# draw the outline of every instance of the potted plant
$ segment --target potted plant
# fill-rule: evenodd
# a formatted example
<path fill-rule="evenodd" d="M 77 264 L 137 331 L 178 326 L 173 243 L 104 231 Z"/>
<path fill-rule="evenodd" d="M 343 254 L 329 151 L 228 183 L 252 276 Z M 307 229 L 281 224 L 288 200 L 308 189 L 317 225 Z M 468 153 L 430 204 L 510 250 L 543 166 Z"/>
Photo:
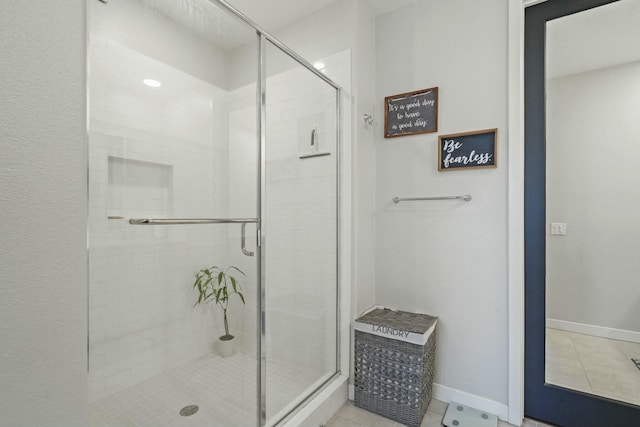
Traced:
<path fill-rule="evenodd" d="M 198 290 L 198 298 L 194 305 L 195 306 L 202 303 L 214 302 L 220 306 L 223 312 L 224 326 L 225 334 L 220 337 L 219 348 L 221 356 L 226 357 L 231 355 L 234 351 L 233 342 L 234 336 L 230 334 L 227 313 L 230 295 L 236 294 L 245 305 L 245 300 L 239 282 L 233 274 L 239 273 L 245 275 L 241 270 L 234 266 L 230 266 L 225 269 L 217 266 L 203 269 L 197 273 L 193 288 Z"/>

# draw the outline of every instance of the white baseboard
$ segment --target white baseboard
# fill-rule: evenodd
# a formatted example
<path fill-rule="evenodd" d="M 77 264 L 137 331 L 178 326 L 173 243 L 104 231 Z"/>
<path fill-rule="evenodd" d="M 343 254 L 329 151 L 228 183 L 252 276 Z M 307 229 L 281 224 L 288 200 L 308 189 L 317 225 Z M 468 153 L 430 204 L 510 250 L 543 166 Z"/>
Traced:
<path fill-rule="evenodd" d="M 433 398 L 446 403 L 453 401 L 495 415 L 501 420 L 508 420 L 508 406 L 504 404 L 479 396 L 434 383 L 433 386 Z"/>
<path fill-rule="evenodd" d="M 637 343 L 640 343 L 640 332 L 618 329 L 580 323 L 554 319 L 546 319 L 546 326 L 550 328 L 600 337 Z"/>

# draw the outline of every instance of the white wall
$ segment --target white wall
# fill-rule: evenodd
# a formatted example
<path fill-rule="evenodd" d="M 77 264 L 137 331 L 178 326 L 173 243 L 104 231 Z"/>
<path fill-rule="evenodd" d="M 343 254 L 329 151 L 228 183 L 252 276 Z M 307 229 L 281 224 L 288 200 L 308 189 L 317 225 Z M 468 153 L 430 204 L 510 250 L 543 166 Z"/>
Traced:
<path fill-rule="evenodd" d="M 344 161 L 351 161 L 352 169 L 350 190 L 353 216 L 352 225 L 353 275 L 351 284 L 353 289 L 351 308 L 353 317 L 375 303 L 374 230 L 375 158 L 374 133 L 380 130 L 383 119 L 375 108 L 375 94 L 374 87 L 376 71 L 375 66 L 375 20 L 366 0 L 340 0 L 311 15 L 275 32 L 277 37 L 309 61 L 313 62 L 345 49 L 351 49 L 353 69 L 349 97 L 344 100 L 353 104 L 352 123 L 343 123 L 353 142 L 348 158 L 344 157 Z M 379 126 L 373 128 L 366 128 L 361 116 L 366 113 L 375 115 Z"/>
<path fill-rule="evenodd" d="M 547 101 L 547 317 L 552 319 L 635 332 L 640 332 L 640 295 L 637 284 L 640 268 L 637 258 L 640 235 L 640 178 L 636 159 L 640 156 L 640 124 L 637 113 L 640 109 L 640 63 L 636 62 L 555 79 L 548 82 Z M 568 233 L 564 236 L 550 235 L 550 222 L 566 223 Z"/>
<path fill-rule="evenodd" d="M 87 426 L 87 359 L 86 340 L 87 332 L 86 201 L 85 113 L 85 1 L 71 0 L 63 2 L 5 2 L 0 19 L 0 69 L 2 73 L 0 113 L 0 209 L 3 219 L 0 223 L 0 263 L 0 426 Z"/>
<path fill-rule="evenodd" d="M 504 403 L 506 399 L 507 346 L 506 303 L 506 143 L 503 139 L 506 117 L 506 4 L 497 0 L 482 2 L 482 6 L 460 0 L 446 3 L 424 2 L 383 17 L 378 21 L 375 111 L 378 120 L 376 189 L 377 273 L 376 287 L 364 279 L 357 283 L 359 296 L 375 302 L 430 312 L 441 317 L 437 382 L 444 387 Z M 2 411 L 9 425 L 86 425 L 86 258 L 84 237 L 86 210 L 83 121 L 84 13 L 81 1 L 71 1 L 68 5 L 14 4 L 1 17 L 2 68 L 6 78 L 2 80 L 3 105 L 0 126 L 8 155 L 2 155 L 2 205 L 10 214 L 2 234 L 12 244 L 1 247 L 3 264 L 0 307 L 2 342 L 10 344 L 2 347 Z M 435 171 L 436 135 L 411 136 L 388 141 L 382 140 L 382 96 L 436 85 L 440 87 L 440 133 L 496 127 L 500 130 L 498 169 L 439 174 Z M 357 19 L 347 20 L 339 8 L 316 26 L 305 20 L 283 40 L 312 61 L 315 49 L 326 41 L 328 48 L 318 58 L 352 46 L 357 70 L 355 83 L 370 74 L 373 49 L 361 50 L 348 29 Z M 430 205 L 389 210 L 388 201 L 401 191 L 422 194 L 471 192 L 475 200 L 464 206 Z M 54 285 L 27 296 L 17 288 L 26 270 L 33 276 L 33 270 Z M 470 257 L 469 270 L 448 269 L 458 263 L 442 255 L 447 249 Z M 371 169 L 356 173 L 354 193 L 369 192 Z M 36 350 L 25 357 L 24 336 L 40 337 Z M 355 30 L 361 42 L 371 31 L 371 24 L 362 19 Z M 50 212 L 58 212 L 69 220 L 51 229 Z M 372 200 L 365 197 L 358 202 L 364 222 L 372 210 L 365 206 Z M 369 112 L 358 102 L 353 116 L 360 127 L 362 113 Z M 360 271 L 373 270 L 374 260 L 361 259 Z M 368 147 L 367 134 L 354 132 L 361 147 Z M 30 148 L 26 144 L 31 139 L 53 143 Z M 388 37 L 400 33 L 405 44 L 393 43 Z M 41 254 L 43 260 L 33 267 L 32 254 Z M 374 167 L 363 156 L 358 168 Z M 39 210 L 43 199 L 52 210 Z M 360 234 L 361 246 L 370 237 Z M 362 1 L 354 1 L 358 8 L 364 7 Z M 307 39 L 299 34 L 316 35 Z"/>
<path fill-rule="evenodd" d="M 457 0 L 448 2 L 422 1 L 378 18 L 376 22 L 376 87 L 377 111 L 382 114 L 384 96 L 439 86 L 439 134 L 498 127 L 498 156 L 496 169 L 437 172 L 437 133 L 403 137 L 384 140 L 383 129 L 376 130 L 376 303 L 400 309 L 425 312 L 439 317 L 436 364 L 435 397 L 469 402 L 505 416 L 508 397 L 507 226 L 507 131 L 507 3 L 500 0 L 473 2 Z M 391 200 L 395 196 L 435 196 L 458 195 L 467 193 L 473 196 L 472 202 L 438 201 L 394 205 Z"/>
<path fill-rule="evenodd" d="M 96 1 L 90 1 L 89 27 L 91 31 L 107 36 L 118 43 L 207 82 L 222 88 L 227 88 L 228 70 L 228 55 L 226 51 L 208 42 L 188 28 L 175 22 L 153 8 L 138 1 L 124 0 L 110 0 L 106 4 Z M 183 15 L 187 15 L 192 11 L 187 7 L 178 10 Z"/>
<path fill-rule="evenodd" d="M 375 19 L 365 0 L 356 1 L 355 17 L 356 40 L 353 58 L 354 68 L 353 76 L 354 82 L 353 89 L 355 104 L 353 122 L 354 135 L 353 154 L 353 230 L 354 280 L 356 288 L 353 298 L 354 316 L 375 304 L 375 224 L 374 220 L 376 175 L 375 170 L 375 150 L 374 137 L 380 130 L 384 121 L 376 106 L 375 79 L 376 49 Z M 373 115 L 375 125 L 366 125 L 363 119 L 364 114 Z"/>

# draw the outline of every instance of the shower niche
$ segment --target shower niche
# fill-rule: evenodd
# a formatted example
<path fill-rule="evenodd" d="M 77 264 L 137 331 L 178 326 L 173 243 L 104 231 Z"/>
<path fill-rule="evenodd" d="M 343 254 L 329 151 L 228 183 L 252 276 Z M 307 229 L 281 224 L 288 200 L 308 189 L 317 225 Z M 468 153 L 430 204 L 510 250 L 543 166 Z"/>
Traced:
<path fill-rule="evenodd" d="M 173 199 L 173 165 L 109 156 L 108 161 L 108 190 L 107 213 L 109 219 L 122 219 L 130 217 L 148 216 L 155 217 L 168 217 L 172 215 Z"/>

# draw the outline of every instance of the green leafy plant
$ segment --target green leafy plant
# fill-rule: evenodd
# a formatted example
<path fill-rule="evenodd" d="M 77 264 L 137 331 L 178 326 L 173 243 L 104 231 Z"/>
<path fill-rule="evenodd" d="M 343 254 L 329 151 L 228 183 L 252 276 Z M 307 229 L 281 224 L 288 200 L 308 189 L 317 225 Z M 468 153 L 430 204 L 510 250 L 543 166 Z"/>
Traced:
<path fill-rule="evenodd" d="M 195 306 L 202 303 L 214 302 L 220 306 L 223 312 L 225 335 L 219 338 L 224 341 L 233 339 L 233 335 L 229 334 L 229 328 L 227 314 L 230 295 L 237 294 L 244 305 L 245 301 L 239 281 L 232 273 L 235 272 L 245 275 L 241 270 L 234 266 L 230 266 L 225 269 L 215 266 L 209 268 L 203 269 L 197 273 L 193 288 L 198 290 L 198 298 L 194 305 Z"/>

